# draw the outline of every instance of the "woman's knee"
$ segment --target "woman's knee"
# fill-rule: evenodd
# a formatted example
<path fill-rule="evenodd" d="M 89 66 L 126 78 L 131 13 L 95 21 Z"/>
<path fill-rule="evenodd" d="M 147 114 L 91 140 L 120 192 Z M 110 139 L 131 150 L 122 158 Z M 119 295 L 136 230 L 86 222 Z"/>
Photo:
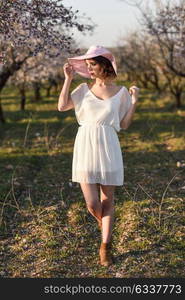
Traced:
<path fill-rule="evenodd" d="M 111 198 L 103 198 L 101 201 L 102 205 L 102 209 L 105 211 L 108 211 L 114 209 L 114 201 L 113 197 L 109 197 Z"/>
<path fill-rule="evenodd" d="M 99 200 L 98 189 L 97 184 L 91 184 L 81 183 L 81 188 L 83 192 L 84 197 L 86 202 L 87 209 L 91 212 L 96 211 L 98 208 L 99 204 Z"/>
<path fill-rule="evenodd" d="M 102 208 L 104 211 L 108 211 L 113 209 L 114 207 L 114 196 L 115 186 L 107 186 L 101 185 L 101 190 L 100 188 L 101 194 L 101 198 Z"/>
<path fill-rule="evenodd" d="M 98 201 L 98 199 L 94 199 L 94 201 L 90 201 L 90 203 L 88 200 L 87 204 L 86 202 L 87 208 L 90 212 L 94 212 L 97 211 L 98 207 L 99 202 L 98 204 L 99 199 Z"/>

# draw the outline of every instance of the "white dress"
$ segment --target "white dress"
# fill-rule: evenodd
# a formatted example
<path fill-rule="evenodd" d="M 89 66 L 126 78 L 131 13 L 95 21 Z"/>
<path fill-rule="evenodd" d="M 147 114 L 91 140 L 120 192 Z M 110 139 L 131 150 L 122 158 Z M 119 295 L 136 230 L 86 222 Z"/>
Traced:
<path fill-rule="evenodd" d="M 131 104 L 131 97 L 126 87 L 123 86 L 115 95 L 105 100 L 101 100 L 94 95 L 86 83 L 82 83 L 71 93 L 71 97 L 74 104 L 76 118 L 80 126 L 77 133 L 74 144 L 72 168 L 72 181 L 75 182 L 92 183 L 90 184 L 98 183 L 105 185 L 123 185 L 124 179 L 124 172 L 122 154 L 119 140 L 117 134 L 120 130 L 120 122 L 124 117 L 129 109 Z"/>

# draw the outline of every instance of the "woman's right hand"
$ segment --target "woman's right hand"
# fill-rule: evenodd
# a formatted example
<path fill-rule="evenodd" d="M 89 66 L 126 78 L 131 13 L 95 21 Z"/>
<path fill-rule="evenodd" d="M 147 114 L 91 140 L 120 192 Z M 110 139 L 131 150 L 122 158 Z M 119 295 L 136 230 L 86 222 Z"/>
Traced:
<path fill-rule="evenodd" d="M 68 63 L 64 64 L 63 68 L 64 74 L 66 79 L 71 79 L 72 80 L 74 76 L 75 71 L 74 70 L 72 66 Z"/>

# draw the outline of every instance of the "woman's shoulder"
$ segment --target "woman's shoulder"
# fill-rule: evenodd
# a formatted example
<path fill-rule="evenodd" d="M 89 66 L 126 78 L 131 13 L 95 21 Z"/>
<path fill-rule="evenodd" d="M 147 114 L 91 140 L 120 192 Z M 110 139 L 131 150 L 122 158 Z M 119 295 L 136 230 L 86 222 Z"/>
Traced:
<path fill-rule="evenodd" d="M 80 84 L 76 86 L 75 91 L 83 91 L 85 89 L 86 85 L 86 83 L 84 82 L 82 83 L 80 83 Z"/>
<path fill-rule="evenodd" d="M 123 91 L 125 90 L 125 86 L 123 85 L 115 85 L 114 88 L 114 92 L 118 92 Z"/>
<path fill-rule="evenodd" d="M 81 84 L 76 85 L 74 89 L 72 90 L 75 91 L 79 91 L 83 89 L 85 85 L 85 83 L 79 83 Z"/>
<path fill-rule="evenodd" d="M 81 83 L 77 86 L 80 88 L 81 88 L 87 85 L 86 82 L 82 82 L 84 83 Z"/>

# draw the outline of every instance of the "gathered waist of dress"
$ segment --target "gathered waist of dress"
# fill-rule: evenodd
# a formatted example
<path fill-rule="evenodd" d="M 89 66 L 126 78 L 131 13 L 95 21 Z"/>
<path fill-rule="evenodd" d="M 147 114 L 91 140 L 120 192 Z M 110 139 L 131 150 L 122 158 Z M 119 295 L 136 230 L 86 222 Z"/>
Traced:
<path fill-rule="evenodd" d="M 108 124 L 97 123 L 93 122 L 86 122 L 82 124 L 81 123 L 79 127 L 89 126 L 92 127 L 109 127 L 114 129 L 114 127 Z"/>

